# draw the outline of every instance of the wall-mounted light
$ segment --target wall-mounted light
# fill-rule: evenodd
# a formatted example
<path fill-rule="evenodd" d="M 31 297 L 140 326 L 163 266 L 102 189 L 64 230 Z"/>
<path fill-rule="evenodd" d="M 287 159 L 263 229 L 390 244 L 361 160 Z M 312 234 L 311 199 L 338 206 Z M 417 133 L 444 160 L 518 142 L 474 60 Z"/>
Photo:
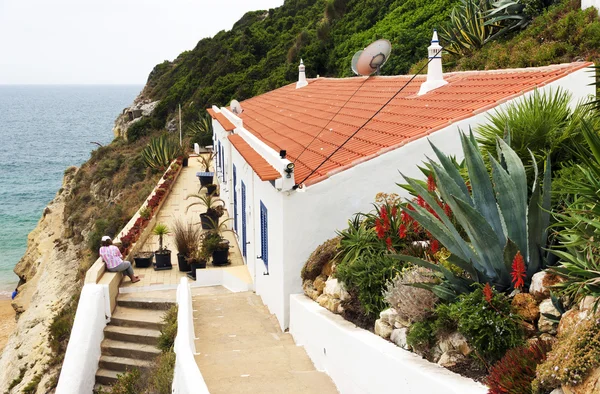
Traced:
<path fill-rule="evenodd" d="M 287 175 L 286 176 L 287 178 L 291 178 L 291 175 L 293 171 L 295 166 L 294 163 L 288 163 L 285 169 L 284 170 Z"/>
<path fill-rule="evenodd" d="M 281 159 L 285 159 L 287 154 L 286 150 L 280 150 L 279 154 L 280 154 Z"/>

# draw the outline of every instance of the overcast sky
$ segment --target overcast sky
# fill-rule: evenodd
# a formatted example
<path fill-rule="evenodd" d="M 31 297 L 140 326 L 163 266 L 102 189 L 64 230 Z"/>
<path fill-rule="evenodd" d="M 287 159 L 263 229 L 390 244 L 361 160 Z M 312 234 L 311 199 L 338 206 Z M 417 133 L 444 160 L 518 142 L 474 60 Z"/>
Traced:
<path fill-rule="evenodd" d="M 182 51 L 192 49 L 201 38 L 212 36 L 221 30 L 228 30 L 246 11 L 273 8 L 284 4 L 282 0 L 55 0 L 0 0 L 0 84 L 144 84 L 153 66 L 165 60 L 172 60 Z"/>

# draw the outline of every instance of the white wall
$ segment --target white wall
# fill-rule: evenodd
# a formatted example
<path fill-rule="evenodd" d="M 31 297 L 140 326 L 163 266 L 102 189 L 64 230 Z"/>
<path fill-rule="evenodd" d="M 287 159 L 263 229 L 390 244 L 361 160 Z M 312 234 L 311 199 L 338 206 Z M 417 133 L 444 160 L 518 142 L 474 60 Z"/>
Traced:
<path fill-rule="evenodd" d="M 174 348 L 176 355 L 176 359 L 172 389 L 174 394 L 208 394 L 209 392 L 201 373 L 194 358 L 196 352 L 193 319 L 192 299 L 190 287 L 187 278 L 183 277 L 177 289 L 178 316 L 177 314 L 178 328 L 177 335 L 175 339 Z"/>
<path fill-rule="evenodd" d="M 600 0 L 582 0 L 581 3 L 581 8 L 584 10 L 590 7 L 594 7 L 598 10 L 600 10 Z"/>
<path fill-rule="evenodd" d="M 56 394 L 69 394 L 92 393 L 95 382 L 95 376 L 101 354 L 101 343 L 103 339 L 106 322 L 105 312 L 107 300 L 106 301 L 107 292 L 105 286 L 96 284 L 85 284 L 82 290 L 75 318 L 56 390 Z"/>
<path fill-rule="evenodd" d="M 321 307 L 315 302 L 303 295 L 292 295 L 290 300 L 291 308 L 290 331 L 297 344 L 303 346 L 317 369 L 326 372 L 336 385 L 341 394 L 396 394 L 400 393 L 447 394 L 486 394 L 488 390 L 482 385 L 427 361 L 415 354 L 402 349 L 378 336 L 368 331 L 362 329 Z"/>

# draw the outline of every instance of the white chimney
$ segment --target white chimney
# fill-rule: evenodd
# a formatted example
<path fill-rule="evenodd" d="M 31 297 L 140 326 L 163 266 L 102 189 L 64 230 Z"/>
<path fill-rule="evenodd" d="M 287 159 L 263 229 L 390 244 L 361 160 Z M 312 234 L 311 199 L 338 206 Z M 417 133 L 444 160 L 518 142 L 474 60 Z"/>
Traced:
<path fill-rule="evenodd" d="M 418 93 L 419 96 L 427 93 L 442 86 L 447 84 L 448 82 L 443 79 L 442 62 L 441 54 L 442 48 L 439 44 L 437 32 L 434 28 L 431 44 L 428 48 L 428 54 L 429 60 L 427 76 L 427 80 L 422 84 Z"/>
<path fill-rule="evenodd" d="M 299 77 L 298 81 L 296 85 L 296 89 L 298 89 L 308 85 L 308 83 L 306 79 L 305 71 L 305 67 L 303 63 L 303 62 L 302 58 L 299 67 Z"/>

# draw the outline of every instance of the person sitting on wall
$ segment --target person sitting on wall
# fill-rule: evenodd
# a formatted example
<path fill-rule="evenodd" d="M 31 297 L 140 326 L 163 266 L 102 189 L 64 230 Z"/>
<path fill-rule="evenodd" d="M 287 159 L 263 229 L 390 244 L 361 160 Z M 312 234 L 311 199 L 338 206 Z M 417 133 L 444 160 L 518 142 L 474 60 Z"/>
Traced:
<path fill-rule="evenodd" d="M 124 260 L 119 248 L 112 244 L 112 239 L 108 236 L 103 236 L 101 240 L 101 246 L 99 250 L 99 254 L 106 265 L 106 269 L 110 272 L 120 272 L 130 277 L 132 284 L 140 281 L 139 277 L 134 275 L 134 272 L 130 262 Z"/>

